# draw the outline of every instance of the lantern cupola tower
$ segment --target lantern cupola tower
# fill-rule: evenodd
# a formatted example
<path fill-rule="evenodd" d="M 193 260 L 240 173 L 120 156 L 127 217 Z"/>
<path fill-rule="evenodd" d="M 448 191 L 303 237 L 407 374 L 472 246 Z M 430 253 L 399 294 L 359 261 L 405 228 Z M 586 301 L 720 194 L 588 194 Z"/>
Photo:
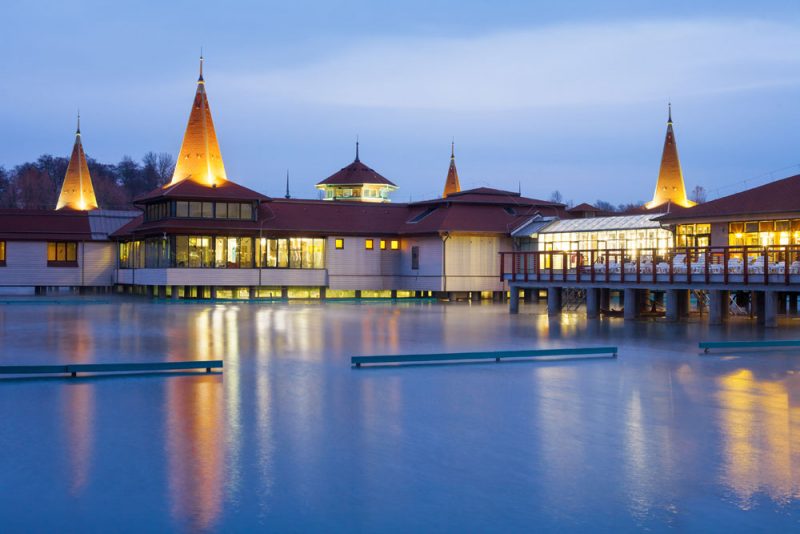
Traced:
<path fill-rule="evenodd" d="M 200 61 L 200 70 L 196 92 L 180 152 L 178 156 L 170 186 L 187 179 L 208 186 L 216 186 L 225 182 L 227 178 L 217 138 L 207 97 L 203 75 L 203 58 L 201 54 Z"/>
<path fill-rule="evenodd" d="M 648 210 L 669 203 L 682 207 L 690 207 L 696 204 L 688 199 L 677 150 L 671 114 L 671 103 L 669 109 L 666 136 L 663 149 L 660 169 L 653 200 L 645 205 Z"/>
<path fill-rule="evenodd" d="M 98 209 L 97 203 L 82 143 L 80 127 L 80 114 L 78 120 L 74 145 L 57 203 L 56 210 L 65 208 L 83 211 Z"/>

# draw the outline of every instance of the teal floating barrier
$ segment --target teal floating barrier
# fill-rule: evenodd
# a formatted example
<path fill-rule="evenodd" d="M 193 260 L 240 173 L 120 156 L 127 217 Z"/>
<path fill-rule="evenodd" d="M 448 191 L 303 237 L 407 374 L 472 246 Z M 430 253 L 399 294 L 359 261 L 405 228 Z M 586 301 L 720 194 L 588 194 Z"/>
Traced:
<path fill-rule="evenodd" d="M 715 342 L 701 342 L 698 344 L 699 348 L 704 350 L 704 353 L 709 353 L 710 349 L 754 348 L 794 347 L 800 346 L 800 340 L 771 340 L 767 341 L 737 341 Z"/>
<path fill-rule="evenodd" d="M 27 374 L 69 374 L 74 377 L 79 373 L 139 372 L 148 371 L 158 371 L 204 369 L 209 373 L 213 369 L 221 369 L 223 365 L 223 360 L 206 360 L 204 361 L 158 362 L 150 363 L 128 363 L 94 364 L 46 365 L 6 365 L 0 366 L 0 374 L 22 375 Z"/>
<path fill-rule="evenodd" d="M 371 364 L 395 364 L 417 363 L 471 361 L 494 360 L 498 362 L 504 359 L 510 359 L 548 357 L 561 357 L 568 360 L 579 356 L 604 355 L 608 358 L 617 358 L 618 347 L 604 346 L 602 347 L 589 347 L 519 350 L 449 353 L 390 355 L 356 356 L 351 357 L 351 365 L 358 367 Z"/>

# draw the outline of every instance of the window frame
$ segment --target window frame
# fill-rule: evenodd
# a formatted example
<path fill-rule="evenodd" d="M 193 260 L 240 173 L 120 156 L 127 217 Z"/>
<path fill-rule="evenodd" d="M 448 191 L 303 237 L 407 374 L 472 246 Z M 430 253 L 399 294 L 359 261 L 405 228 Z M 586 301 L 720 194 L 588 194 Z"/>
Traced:
<path fill-rule="evenodd" d="M 46 258 L 47 267 L 79 267 L 78 256 L 78 241 L 47 241 Z M 60 255 L 62 259 L 58 259 Z M 73 255 L 74 257 L 70 259 Z"/>

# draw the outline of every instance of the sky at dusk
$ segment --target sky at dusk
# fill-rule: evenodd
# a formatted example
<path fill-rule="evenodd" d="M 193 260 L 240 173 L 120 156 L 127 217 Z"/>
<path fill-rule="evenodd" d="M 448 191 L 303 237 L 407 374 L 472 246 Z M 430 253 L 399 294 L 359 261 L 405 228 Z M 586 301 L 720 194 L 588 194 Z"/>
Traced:
<path fill-rule="evenodd" d="M 5 27 L 0 36 L 0 121 L 4 131 L 0 163 L 8 168 L 46 153 L 68 156 L 72 145 L 76 111 L 80 106 L 84 145 L 89 156 L 104 162 L 117 162 L 126 154 L 138 159 L 147 151 L 178 153 L 195 87 L 200 47 L 204 48 L 206 85 L 228 177 L 268 195 L 282 195 L 286 169 L 290 170 L 293 196 L 316 197 L 314 184 L 351 162 L 358 134 L 363 161 L 400 186 L 395 202 L 440 196 L 449 163 L 450 140 L 454 137 L 462 188 L 490 185 L 545 199 L 557 188 L 572 202 L 607 200 L 617 203 L 651 198 L 664 139 L 668 100 L 672 101 L 676 136 L 687 187 L 705 186 L 711 199 L 800 171 L 800 1 L 553 2 L 408 0 L 403 2 L 346 1 L 292 2 L 4 2 L 0 10 Z"/>

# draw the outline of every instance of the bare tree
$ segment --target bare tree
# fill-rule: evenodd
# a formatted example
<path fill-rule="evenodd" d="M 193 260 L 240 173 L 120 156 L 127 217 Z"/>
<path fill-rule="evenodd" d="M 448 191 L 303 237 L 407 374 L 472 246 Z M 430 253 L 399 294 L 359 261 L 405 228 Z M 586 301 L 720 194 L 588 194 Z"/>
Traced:
<path fill-rule="evenodd" d="M 563 202 L 563 195 L 561 194 L 559 190 L 556 190 L 551 193 L 550 200 L 552 202 L 562 204 Z"/>
<path fill-rule="evenodd" d="M 706 202 L 706 191 L 703 186 L 697 185 L 692 191 L 691 196 L 691 200 L 699 204 Z"/>

